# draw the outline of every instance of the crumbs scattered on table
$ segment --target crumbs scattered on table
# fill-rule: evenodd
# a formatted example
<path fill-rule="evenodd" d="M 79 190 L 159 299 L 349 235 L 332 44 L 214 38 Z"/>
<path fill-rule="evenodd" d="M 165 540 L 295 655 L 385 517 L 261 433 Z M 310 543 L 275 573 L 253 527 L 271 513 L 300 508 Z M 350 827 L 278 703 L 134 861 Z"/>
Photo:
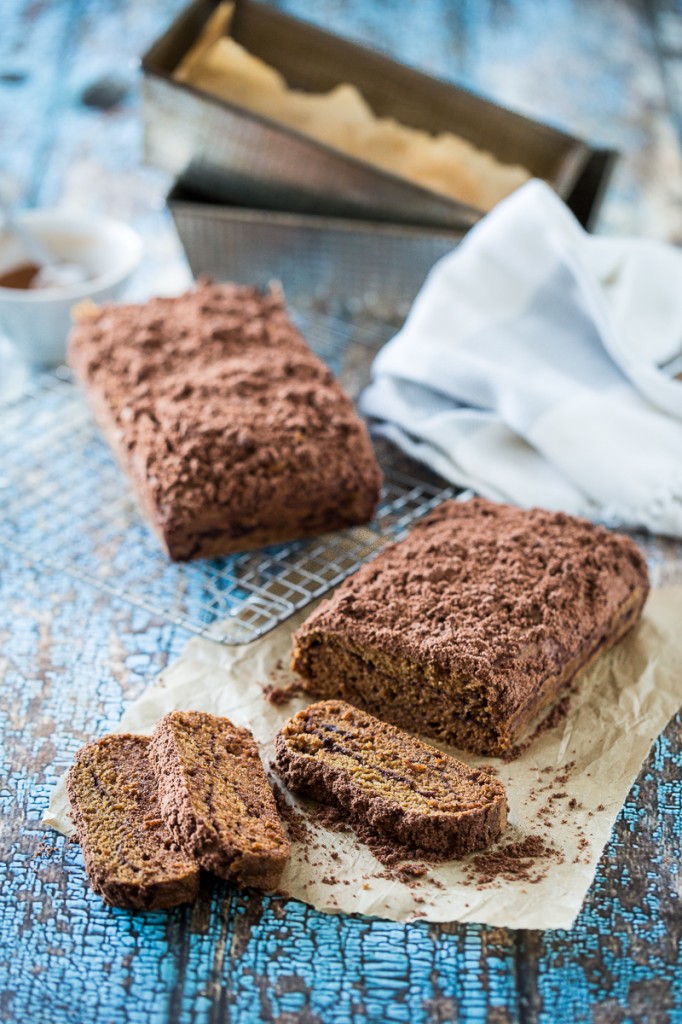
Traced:
<path fill-rule="evenodd" d="M 410 847 L 391 839 L 377 836 L 368 825 L 354 823 L 352 830 L 360 841 L 368 848 L 384 869 L 380 877 L 389 878 L 410 885 L 426 875 L 428 868 L 424 861 L 432 864 L 445 862 L 449 857 L 436 855 L 432 852 Z M 335 831 L 347 831 L 349 827 L 343 812 L 335 808 L 322 806 L 310 812 L 311 819 L 317 824 Z"/>
<path fill-rule="evenodd" d="M 571 772 L 576 765 L 576 760 L 568 761 L 564 766 L 564 770 L 562 773 L 555 776 L 555 782 L 562 785 L 568 782 Z"/>
<path fill-rule="evenodd" d="M 562 863 L 564 859 L 563 854 L 538 835 L 529 835 L 521 840 L 499 845 L 491 851 L 473 856 L 466 868 L 469 882 L 475 882 L 478 888 L 501 879 L 508 881 L 526 881 L 534 884 L 545 878 L 551 861 Z M 544 862 L 538 868 L 538 861 Z"/>
<path fill-rule="evenodd" d="M 45 842 L 41 842 L 36 848 L 32 856 L 32 859 L 36 857 L 50 857 L 57 852 L 58 848 L 57 846 L 51 845 Z"/>
<path fill-rule="evenodd" d="M 275 706 L 283 706 L 304 693 L 303 684 L 299 681 L 293 681 L 283 686 L 279 686 L 271 683 L 263 685 L 263 692 L 268 702 Z"/>

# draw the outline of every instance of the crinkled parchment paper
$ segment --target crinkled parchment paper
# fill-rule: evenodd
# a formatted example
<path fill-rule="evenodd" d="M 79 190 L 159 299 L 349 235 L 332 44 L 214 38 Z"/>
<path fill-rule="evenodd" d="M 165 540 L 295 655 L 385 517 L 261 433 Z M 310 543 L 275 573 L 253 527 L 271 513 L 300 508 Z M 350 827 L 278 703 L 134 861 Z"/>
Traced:
<path fill-rule="evenodd" d="M 536 929 L 570 927 L 577 916 L 616 817 L 652 743 L 682 703 L 682 588 L 665 588 L 651 593 L 640 625 L 592 668 L 571 700 L 569 712 L 559 724 L 539 736 L 527 752 L 511 763 L 462 755 L 466 761 L 493 766 L 507 787 L 510 809 L 510 826 L 501 843 L 540 835 L 556 852 L 533 863 L 529 878 L 502 878 L 480 885 L 481 872 L 471 871 L 471 859 L 428 867 L 427 874 L 407 884 L 394 878 L 350 832 L 329 831 L 309 818 L 306 842 L 294 841 L 291 861 L 282 880 L 282 891 L 323 911 L 357 912 L 393 920 L 468 921 L 513 928 Z M 123 714 L 118 731 L 149 732 L 158 718 L 170 709 L 198 709 L 222 715 L 253 731 L 267 767 L 272 760 L 274 735 L 284 720 L 310 701 L 297 698 L 278 708 L 265 700 L 263 689 L 268 683 L 285 681 L 279 660 L 287 664 L 292 630 L 305 618 L 309 608 L 254 643 L 230 648 L 197 638 L 189 643 L 184 654 Z M 67 834 L 72 831 L 64 785 L 60 782 L 53 793 L 44 822 Z M 311 806 L 301 802 L 298 806 L 305 815 Z"/>

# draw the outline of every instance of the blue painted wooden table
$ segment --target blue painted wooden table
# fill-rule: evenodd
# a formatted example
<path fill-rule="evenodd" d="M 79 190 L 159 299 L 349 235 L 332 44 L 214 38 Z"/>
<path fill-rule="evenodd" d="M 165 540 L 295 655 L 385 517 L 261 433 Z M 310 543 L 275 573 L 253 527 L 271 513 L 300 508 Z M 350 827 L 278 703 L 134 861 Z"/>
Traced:
<path fill-rule="evenodd" d="M 296 902 L 243 894 L 228 885 L 209 884 L 195 908 L 145 916 L 108 909 L 87 889 L 79 849 L 40 827 L 48 790 L 82 743 L 110 727 L 156 672 L 179 654 L 188 638 L 182 630 L 60 574 L 40 570 L 7 550 L 0 553 L 0 1021 L 56 1024 L 249 1021 L 315 1022 L 422 1021 L 682 1022 L 680 875 L 682 719 L 674 720 L 652 751 L 620 817 L 579 920 L 572 932 L 530 933 L 471 926 L 403 925 L 319 914 Z M 420 4 L 325 0 L 310 10 L 304 0 L 287 0 L 283 7 L 439 74 L 483 90 L 501 101 L 625 152 L 600 227 L 682 239 L 680 117 L 682 9 L 676 2 L 481 0 L 424 0 Z M 149 274 L 171 289 L 186 273 L 162 200 L 168 181 L 141 165 L 136 72 L 133 62 L 181 5 L 177 0 L 3 0 L 0 18 L 0 182 L 22 202 L 101 208 L 136 223 L 147 243 Z M 662 541 L 651 545 L 656 582 L 682 581 L 679 546 Z"/>

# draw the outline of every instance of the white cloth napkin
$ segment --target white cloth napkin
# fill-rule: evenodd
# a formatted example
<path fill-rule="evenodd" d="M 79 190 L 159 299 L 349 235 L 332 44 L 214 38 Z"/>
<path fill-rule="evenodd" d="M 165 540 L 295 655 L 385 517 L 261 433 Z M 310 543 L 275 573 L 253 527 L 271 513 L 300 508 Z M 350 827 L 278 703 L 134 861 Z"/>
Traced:
<path fill-rule="evenodd" d="M 682 384 L 658 368 L 682 350 L 682 252 L 655 241 L 589 236 L 548 186 L 535 179 L 514 192 L 473 228 L 458 247 L 433 267 L 401 331 L 380 351 L 373 365 L 372 381 L 361 397 L 361 410 L 374 421 L 373 428 L 453 482 L 497 500 L 564 510 L 610 523 L 645 528 L 657 533 L 682 536 Z"/>

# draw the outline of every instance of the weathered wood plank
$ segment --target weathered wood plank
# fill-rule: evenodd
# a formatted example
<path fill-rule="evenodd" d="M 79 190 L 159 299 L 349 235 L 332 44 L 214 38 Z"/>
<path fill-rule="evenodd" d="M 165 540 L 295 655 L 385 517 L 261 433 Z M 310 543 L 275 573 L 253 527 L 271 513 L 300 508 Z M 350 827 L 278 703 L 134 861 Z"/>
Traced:
<path fill-rule="evenodd" d="M 32 202 L 36 195 L 36 181 L 41 169 L 49 159 L 52 139 L 51 130 L 59 110 L 61 91 L 59 87 L 60 69 L 68 54 L 74 19 L 74 4 L 70 2 L 55 4 L 28 3 L 23 0 L 5 0 L 0 15 L 0 166 L 0 188 L 12 198 Z"/>
<path fill-rule="evenodd" d="M 82 742 L 115 723 L 124 704 L 182 647 L 187 637 L 172 627 L 56 575 L 29 568 L 7 552 L 0 552 L 0 871 L 0 1018 L 4 1021 L 88 1022 L 245 1021 L 516 1021 L 569 1022 L 679 1019 L 682 1005 L 679 925 L 674 912 L 679 893 L 681 723 L 676 721 L 658 743 L 619 821 L 578 924 L 571 933 L 522 934 L 472 926 L 429 927 L 323 916 L 297 903 L 242 895 L 227 885 L 208 886 L 197 909 L 138 916 L 106 909 L 86 886 L 79 849 L 43 832 L 39 823 L 49 787 Z M 676 237 L 681 221 L 674 202 L 679 155 L 670 97 L 663 86 L 650 27 L 639 4 L 557 0 L 540 5 L 510 1 L 381 5 L 348 0 L 343 5 L 286 0 L 279 6 L 381 48 L 437 74 L 464 82 L 527 112 L 627 150 L 603 224 Z M 15 0 L 3 5 L 0 39 L 0 135 L 4 172 L 22 187 L 27 201 L 66 202 L 111 212 L 135 222 L 146 237 L 152 262 L 175 273 L 177 251 L 159 205 L 166 184 L 161 177 L 139 167 L 139 130 L 135 94 L 103 113 L 81 105 L 83 90 L 104 76 L 128 82 L 127 61 L 145 47 L 182 0 L 42 4 Z M 663 542 L 651 546 L 661 580 L 674 551 Z"/>

